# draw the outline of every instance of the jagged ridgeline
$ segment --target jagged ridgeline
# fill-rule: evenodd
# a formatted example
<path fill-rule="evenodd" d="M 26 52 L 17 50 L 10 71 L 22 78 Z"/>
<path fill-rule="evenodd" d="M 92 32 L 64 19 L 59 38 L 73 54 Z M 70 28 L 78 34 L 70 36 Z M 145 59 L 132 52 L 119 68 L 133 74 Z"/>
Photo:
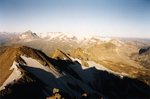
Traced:
<path fill-rule="evenodd" d="M 142 80 L 137 78 L 133 78 L 123 75 L 120 73 L 113 72 L 95 63 L 95 66 L 91 66 L 91 60 L 83 57 L 76 59 L 80 55 L 84 54 L 88 56 L 88 55 L 82 52 L 82 49 L 78 49 L 69 54 L 66 53 L 58 49 L 54 51 L 52 57 L 48 56 L 39 50 L 24 46 L 15 45 L 11 46 L 0 47 L 0 99 L 21 99 L 23 98 L 28 99 L 32 98 L 33 99 L 56 99 L 54 98 L 60 99 L 64 98 L 65 99 L 97 99 L 101 98 L 108 99 L 117 99 L 127 98 L 146 99 L 150 98 L 150 86 Z M 81 61 L 86 61 L 88 65 L 84 66 Z"/>

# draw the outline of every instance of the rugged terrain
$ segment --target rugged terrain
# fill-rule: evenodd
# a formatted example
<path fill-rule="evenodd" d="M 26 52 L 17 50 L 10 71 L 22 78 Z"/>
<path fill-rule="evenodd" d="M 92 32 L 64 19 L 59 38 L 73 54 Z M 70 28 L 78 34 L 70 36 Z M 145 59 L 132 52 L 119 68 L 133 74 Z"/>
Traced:
<path fill-rule="evenodd" d="M 0 33 L 0 45 L 1 43 L 0 50 L 0 94 L 1 98 L 23 98 L 21 97 L 29 98 L 33 97 L 40 98 L 49 98 L 53 97 L 69 99 L 76 98 L 91 98 L 89 99 L 97 98 L 138 98 L 150 98 L 150 40 L 146 39 L 117 38 L 99 37 L 94 36 L 80 37 L 72 34 L 57 32 L 59 33 L 33 33 L 32 31 L 28 31 L 23 33 Z"/>
<path fill-rule="evenodd" d="M 51 58 L 47 56 L 42 52 L 38 50 L 23 46 L 12 46 L 8 47 L 5 47 L 3 53 L 0 55 L 1 59 L 0 64 L 2 64 L 0 68 L 1 72 L 1 90 L 0 92 L 1 98 L 16 98 L 14 97 L 20 98 L 24 97 L 25 98 L 32 98 L 34 97 L 39 98 L 43 98 L 50 97 L 54 95 L 55 95 L 53 91 L 54 89 L 58 89 L 60 91 L 56 93 L 62 97 L 67 99 L 74 98 L 92 98 L 90 99 L 97 98 L 129 98 L 127 97 L 134 98 L 138 97 L 141 98 L 149 98 L 150 87 L 146 84 L 142 82 L 137 79 L 127 78 L 129 77 L 124 77 L 123 78 L 121 74 L 110 73 L 106 70 L 103 70 L 102 66 L 97 69 L 94 67 L 90 67 L 85 69 L 79 62 L 75 61 L 72 60 L 68 55 L 61 51 L 57 50 L 54 54 L 53 58 Z M 8 62 L 5 62 L 7 58 Z"/>

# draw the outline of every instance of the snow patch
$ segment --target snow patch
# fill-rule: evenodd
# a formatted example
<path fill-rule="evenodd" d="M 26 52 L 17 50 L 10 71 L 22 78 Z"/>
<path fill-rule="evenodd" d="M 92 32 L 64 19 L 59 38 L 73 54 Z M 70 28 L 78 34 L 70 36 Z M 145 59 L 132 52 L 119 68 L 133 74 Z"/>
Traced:
<path fill-rule="evenodd" d="M 82 69 L 87 69 L 93 67 L 94 67 L 98 70 L 102 70 L 105 71 L 118 75 L 122 78 L 124 77 L 122 76 L 128 76 L 128 74 L 124 73 L 125 72 L 120 73 L 113 71 L 112 70 L 107 68 L 104 66 L 97 63 L 93 61 L 88 61 L 86 62 L 90 65 L 88 67 L 86 66 L 80 65 L 82 66 Z M 77 58 L 70 57 L 73 61 L 77 61 L 81 64 L 81 60 Z"/>
<path fill-rule="evenodd" d="M 41 38 L 42 38 L 50 40 L 56 39 L 65 40 L 73 40 L 79 42 L 85 39 L 86 38 L 90 38 L 91 36 L 90 37 L 86 35 L 82 35 L 82 33 L 78 34 L 80 33 L 75 33 L 61 32 L 49 32 L 47 33 L 35 33 Z"/>
<path fill-rule="evenodd" d="M 9 70 L 13 70 L 13 72 L 11 74 L 3 84 L 0 88 L 0 90 L 6 89 L 5 88 L 5 86 L 21 78 L 22 77 L 21 73 L 18 68 L 18 66 L 17 68 L 18 63 L 14 61 L 12 66 L 11 66 Z"/>
<path fill-rule="evenodd" d="M 28 36 L 24 34 L 18 37 L 21 39 L 26 39 L 27 37 Z"/>
<path fill-rule="evenodd" d="M 105 42 L 109 42 L 111 39 L 112 38 L 102 37 L 101 36 L 100 40 Z"/>
<path fill-rule="evenodd" d="M 34 59 L 29 57 L 23 56 L 20 57 L 25 61 L 27 66 L 34 67 L 35 68 L 39 68 L 46 71 L 51 73 L 57 78 L 61 76 L 61 74 L 59 73 L 53 68 L 49 66 L 45 66 L 40 63 Z"/>

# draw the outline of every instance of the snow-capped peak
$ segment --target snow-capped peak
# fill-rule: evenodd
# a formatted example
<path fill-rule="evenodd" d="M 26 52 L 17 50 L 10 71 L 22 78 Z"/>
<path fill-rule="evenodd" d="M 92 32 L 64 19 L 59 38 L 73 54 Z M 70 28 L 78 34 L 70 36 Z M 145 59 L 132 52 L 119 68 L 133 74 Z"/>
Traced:
<path fill-rule="evenodd" d="M 35 39 L 40 38 L 35 34 L 37 33 L 34 33 L 30 30 L 29 30 L 25 32 L 20 35 L 19 34 L 19 39 Z"/>
<path fill-rule="evenodd" d="M 51 39 L 55 39 L 56 38 L 62 40 L 75 40 L 80 41 L 85 39 L 86 38 L 90 38 L 90 37 L 77 34 L 78 33 L 74 33 L 62 32 L 48 32 L 46 33 L 36 33 L 40 38 Z"/>

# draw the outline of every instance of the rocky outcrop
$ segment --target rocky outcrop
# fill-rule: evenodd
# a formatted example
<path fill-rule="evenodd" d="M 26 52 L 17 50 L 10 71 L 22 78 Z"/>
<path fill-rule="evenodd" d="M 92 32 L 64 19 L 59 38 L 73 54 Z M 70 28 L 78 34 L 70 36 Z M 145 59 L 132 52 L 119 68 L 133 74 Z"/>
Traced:
<path fill-rule="evenodd" d="M 134 60 L 138 62 L 139 62 L 140 65 L 148 69 L 150 69 L 150 47 L 144 47 L 140 49 L 139 48 L 139 53 L 135 54 L 133 57 Z"/>
<path fill-rule="evenodd" d="M 142 48 L 139 50 L 139 54 L 150 53 L 150 47 L 146 47 Z"/>

